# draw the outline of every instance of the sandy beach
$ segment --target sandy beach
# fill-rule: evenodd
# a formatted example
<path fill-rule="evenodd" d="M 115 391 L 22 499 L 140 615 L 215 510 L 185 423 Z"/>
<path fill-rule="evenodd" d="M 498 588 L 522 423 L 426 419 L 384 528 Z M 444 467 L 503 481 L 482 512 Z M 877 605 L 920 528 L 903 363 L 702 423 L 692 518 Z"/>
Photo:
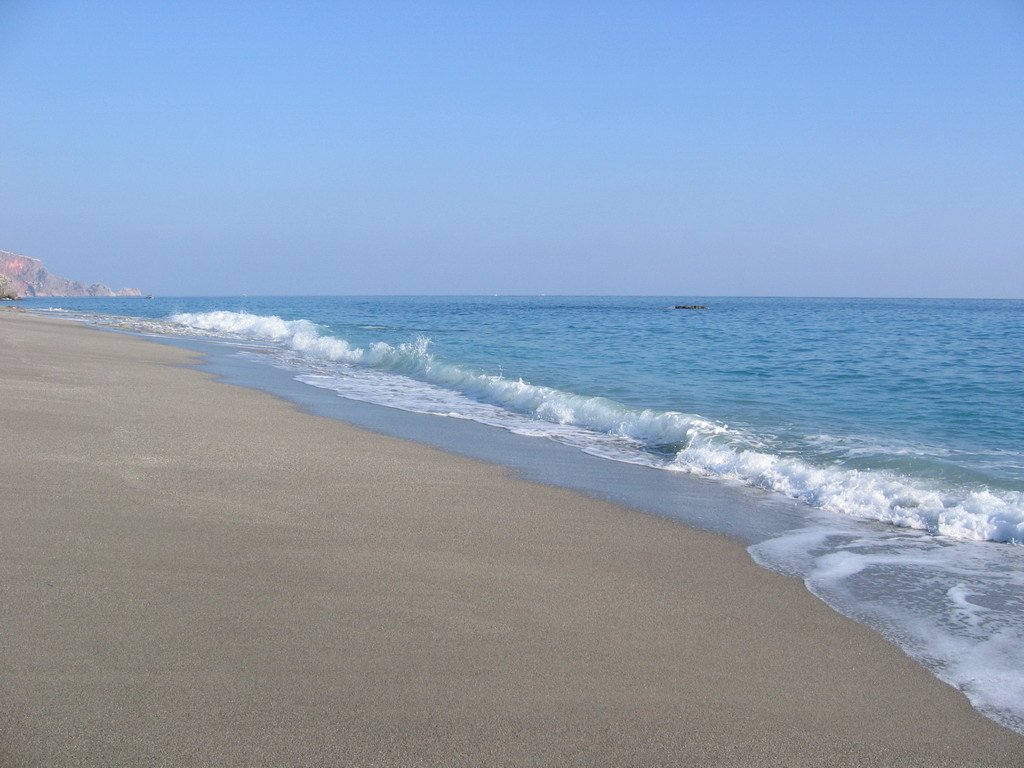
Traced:
<path fill-rule="evenodd" d="M 527 483 L 506 470 L 310 415 L 268 395 L 220 383 L 190 367 L 196 356 L 177 348 L 6 310 L 0 312 L 0 584 L 1 764 L 5 766 L 570 766 L 734 765 L 739 766 L 1024 766 L 1024 739 L 977 714 L 965 699 L 871 631 L 836 614 L 793 580 L 758 568 L 738 542 L 554 488 Z"/>

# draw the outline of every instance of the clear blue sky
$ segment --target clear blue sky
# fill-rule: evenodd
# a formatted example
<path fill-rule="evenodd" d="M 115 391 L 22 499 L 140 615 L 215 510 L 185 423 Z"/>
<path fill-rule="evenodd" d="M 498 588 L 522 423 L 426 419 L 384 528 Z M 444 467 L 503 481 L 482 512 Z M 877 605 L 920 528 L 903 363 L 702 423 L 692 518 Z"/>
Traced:
<path fill-rule="evenodd" d="M 960 2 L 512 2 L 508 3 L 74 2 L 0 0 L 0 248 L 42 257 L 56 274 L 170 294 L 303 293 L 594 293 L 1024 297 L 1024 3 L 1015 0 Z"/>

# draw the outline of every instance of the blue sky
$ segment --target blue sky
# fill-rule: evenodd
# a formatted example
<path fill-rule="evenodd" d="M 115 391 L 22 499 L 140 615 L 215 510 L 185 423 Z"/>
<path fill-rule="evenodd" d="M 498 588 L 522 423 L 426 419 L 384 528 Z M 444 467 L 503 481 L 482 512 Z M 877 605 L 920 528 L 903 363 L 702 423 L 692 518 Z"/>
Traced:
<path fill-rule="evenodd" d="M 4 0 L 0 13 L 0 247 L 41 257 L 55 273 L 166 294 L 559 293 L 590 294 L 954 296 L 1024 297 L 1024 2 L 532 3 L 273 3 L 59 2 Z"/>

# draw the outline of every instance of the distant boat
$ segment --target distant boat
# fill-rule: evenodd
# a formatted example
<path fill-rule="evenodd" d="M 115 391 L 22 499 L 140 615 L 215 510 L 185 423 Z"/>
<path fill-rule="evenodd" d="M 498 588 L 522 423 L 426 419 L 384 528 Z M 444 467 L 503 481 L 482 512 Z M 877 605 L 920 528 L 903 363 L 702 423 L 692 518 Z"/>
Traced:
<path fill-rule="evenodd" d="M 154 299 L 154 295 L 152 294 L 148 294 L 143 298 L 148 299 Z"/>

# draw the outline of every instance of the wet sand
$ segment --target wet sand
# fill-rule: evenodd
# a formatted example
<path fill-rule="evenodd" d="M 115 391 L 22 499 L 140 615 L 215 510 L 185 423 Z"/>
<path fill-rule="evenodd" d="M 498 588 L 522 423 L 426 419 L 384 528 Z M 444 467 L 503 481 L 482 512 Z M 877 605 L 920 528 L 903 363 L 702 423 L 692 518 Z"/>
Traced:
<path fill-rule="evenodd" d="M 428 766 L 649 766 L 660 765 L 883 766 L 1024 765 L 1024 739 L 976 714 L 965 699 L 874 633 L 837 615 L 793 580 L 757 568 L 739 543 L 567 491 L 522 481 L 506 470 L 307 414 L 269 395 L 220 383 L 188 367 L 195 356 L 179 349 L 6 310 L 0 312 L 0 691 L 0 766 Z"/>

